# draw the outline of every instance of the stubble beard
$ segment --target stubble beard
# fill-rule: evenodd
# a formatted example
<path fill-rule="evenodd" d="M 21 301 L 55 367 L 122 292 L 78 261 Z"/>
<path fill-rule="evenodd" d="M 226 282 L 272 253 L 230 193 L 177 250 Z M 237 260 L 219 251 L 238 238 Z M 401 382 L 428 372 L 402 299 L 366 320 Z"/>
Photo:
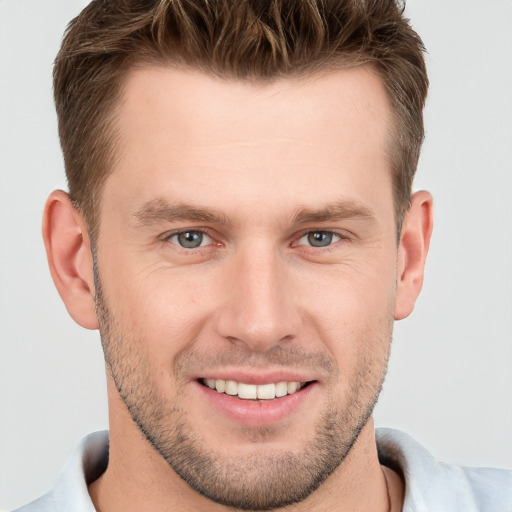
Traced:
<path fill-rule="evenodd" d="M 387 336 L 387 340 L 377 340 L 373 343 L 387 343 L 388 351 L 377 361 L 372 358 L 371 348 L 367 348 L 365 357 L 361 358 L 345 404 L 341 408 L 332 393 L 306 446 L 293 452 L 266 453 L 256 445 L 253 455 L 231 457 L 214 450 L 194 431 L 194 424 L 178 401 L 171 402 L 158 391 L 151 365 L 143 352 L 144 340 L 136 339 L 122 330 L 106 303 L 99 278 L 96 271 L 96 308 L 106 363 L 119 393 L 133 420 L 147 440 L 179 476 L 201 495 L 217 503 L 236 509 L 257 511 L 275 509 L 303 501 L 315 491 L 344 461 L 370 417 L 378 398 L 386 372 L 393 321 L 380 336 Z M 281 360 L 284 367 L 301 356 L 297 352 L 293 356 L 280 348 L 272 357 L 273 364 Z M 272 429 L 250 429 L 254 441 L 264 443 L 265 439 L 272 437 Z M 317 356 L 319 364 L 332 366 L 332 374 L 337 377 L 337 363 L 323 354 Z M 187 354 L 181 357 L 189 363 L 195 357 Z M 312 360 L 316 357 L 303 353 Z M 174 368 L 179 368 L 179 362 L 175 362 Z"/>

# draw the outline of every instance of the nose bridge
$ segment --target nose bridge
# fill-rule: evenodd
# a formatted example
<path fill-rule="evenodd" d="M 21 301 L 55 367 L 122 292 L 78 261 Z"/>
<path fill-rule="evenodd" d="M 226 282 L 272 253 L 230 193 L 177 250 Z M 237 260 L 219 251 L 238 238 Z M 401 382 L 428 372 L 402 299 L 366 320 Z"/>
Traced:
<path fill-rule="evenodd" d="M 218 322 L 219 334 L 234 341 L 247 345 L 252 350 L 264 351 L 285 340 L 294 338 L 297 334 L 300 321 L 300 316 L 293 299 L 292 283 L 287 271 L 286 264 L 279 252 L 268 243 L 261 242 L 252 244 L 240 250 L 236 256 L 230 271 L 231 278 L 227 284 L 227 299 L 219 314 Z"/>

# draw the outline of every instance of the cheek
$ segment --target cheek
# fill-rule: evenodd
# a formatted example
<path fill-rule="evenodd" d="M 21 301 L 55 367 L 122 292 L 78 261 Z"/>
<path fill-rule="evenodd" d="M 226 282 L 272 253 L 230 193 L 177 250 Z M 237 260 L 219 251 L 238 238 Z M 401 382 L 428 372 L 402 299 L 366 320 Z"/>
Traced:
<path fill-rule="evenodd" d="M 353 372 L 356 361 L 362 358 L 370 358 L 381 359 L 387 357 L 392 327 L 395 298 L 395 273 L 392 266 L 375 268 L 367 265 L 359 269 L 351 268 L 340 269 L 324 279 L 314 278 L 316 292 L 305 295 L 303 308 L 316 333 L 320 336 L 322 343 L 333 355 L 337 361 L 341 373 Z"/>
<path fill-rule="evenodd" d="M 192 275 L 184 276 L 172 269 L 157 266 L 141 268 L 130 264 L 130 259 L 125 257 L 120 264 L 110 268 L 100 269 L 100 274 L 109 277 L 101 280 L 107 302 L 120 327 L 124 343 L 132 344 L 139 353 L 143 353 L 157 373 L 168 372 L 173 361 L 180 352 L 187 349 L 198 337 L 209 311 L 210 292 L 202 279 L 194 279 Z"/>

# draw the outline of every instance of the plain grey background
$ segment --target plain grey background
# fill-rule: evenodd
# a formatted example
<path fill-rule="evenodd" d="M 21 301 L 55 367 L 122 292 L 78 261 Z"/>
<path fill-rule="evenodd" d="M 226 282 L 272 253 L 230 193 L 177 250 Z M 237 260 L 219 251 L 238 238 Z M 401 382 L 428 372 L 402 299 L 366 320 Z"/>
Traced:
<path fill-rule="evenodd" d="M 423 292 L 412 317 L 397 324 L 390 370 L 376 414 L 376 424 L 404 429 L 425 445 L 438 459 L 469 465 L 512 467 L 512 2 L 508 0 L 409 0 L 407 12 L 428 48 L 431 89 L 426 112 L 427 136 L 415 188 L 426 188 L 434 194 L 436 209 L 435 229 Z M 86 4 L 85 0 L 0 0 L 0 506 L 12 508 L 35 498 L 51 486 L 70 450 L 87 432 L 107 427 L 105 381 L 99 334 L 78 328 L 68 316 L 50 279 L 40 234 L 40 218 L 46 196 L 53 188 L 66 188 L 51 94 L 51 68 L 65 25 Z"/>

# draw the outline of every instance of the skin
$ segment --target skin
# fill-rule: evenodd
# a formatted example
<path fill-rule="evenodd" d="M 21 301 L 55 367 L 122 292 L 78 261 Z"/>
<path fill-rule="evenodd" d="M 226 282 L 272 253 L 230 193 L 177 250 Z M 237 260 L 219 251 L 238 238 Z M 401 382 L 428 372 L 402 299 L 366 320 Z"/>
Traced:
<path fill-rule="evenodd" d="M 370 68 L 359 67 L 312 77 L 257 84 L 220 80 L 186 69 L 147 67 L 129 74 L 117 120 L 121 143 L 117 162 L 103 189 L 95 263 L 84 221 L 65 193 L 56 190 L 47 201 L 43 230 L 52 276 L 71 316 L 85 328 L 100 328 L 107 364 L 110 428 L 110 456 L 108 470 L 88 488 L 97 510 L 231 510 L 237 506 L 232 495 L 261 496 L 259 489 L 277 488 L 297 496 L 257 502 L 244 508 L 269 508 L 295 501 L 292 510 L 401 510 L 404 488 L 398 475 L 379 465 L 370 415 L 386 371 L 393 322 L 410 314 L 421 288 L 432 225 L 432 197 L 426 192 L 415 193 L 397 245 L 390 168 L 386 152 L 391 119 L 386 93 Z M 215 391 L 206 391 L 199 378 L 233 378 L 242 382 L 308 381 L 312 384 L 299 392 L 300 402 L 283 413 L 277 405 L 276 415 L 248 411 L 247 420 L 234 418 L 215 402 Z M 207 476 L 193 475 L 185 460 L 176 461 L 176 448 L 183 446 L 208 458 L 201 461 Z M 204 233 L 200 248 L 181 248 L 177 231 Z M 307 482 L 307 469 L 331 467 L 320 487 Z M 311 247 L 311 233 L 333 236 L 325 247 Z M 309 485 L 305 497 L 298 493 Z"/>

